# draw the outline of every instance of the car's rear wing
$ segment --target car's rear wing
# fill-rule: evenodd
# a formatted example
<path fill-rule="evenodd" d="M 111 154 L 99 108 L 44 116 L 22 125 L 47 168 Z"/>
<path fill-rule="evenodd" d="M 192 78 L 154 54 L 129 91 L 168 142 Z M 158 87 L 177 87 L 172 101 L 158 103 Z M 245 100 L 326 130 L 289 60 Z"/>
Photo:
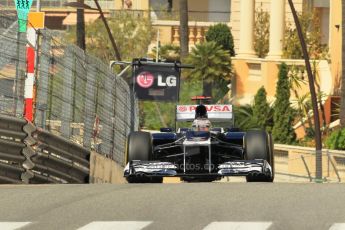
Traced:
<path fill-rule="evenodd" d="M 227 122 L 232 120 L 233 118 L 232 105 L 205 105 L 207 109 L 208 117 L 209 121 L 223 122 Z M 195 112 L 197 105 L 177 105 L 176 110 L 176 121 L 193 121 L 195 118 Z"/>

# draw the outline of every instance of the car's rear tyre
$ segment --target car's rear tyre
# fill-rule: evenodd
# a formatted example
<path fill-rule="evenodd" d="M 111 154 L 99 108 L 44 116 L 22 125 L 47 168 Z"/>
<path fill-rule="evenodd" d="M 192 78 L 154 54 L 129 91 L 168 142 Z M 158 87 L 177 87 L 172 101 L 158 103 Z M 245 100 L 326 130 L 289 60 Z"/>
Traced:
<path fill-rule="evenodd" d="M 272 136 L 266 132 L 262 131 L 255 130 L 253 131 L 248 131 L 245 135 L 244 145 L 245 151 L 245 159 L 250 160 L 262 159 L 268 162 L 272 169 L 272 176 L 268 176 L 263 174 L 251 174 L 246 177 L 247 182 L 273 182 L 274 178 L 274 166 L 273 149 L 273 145 Z"/>
<path fill-rule="evenodd" d="M 131 161 L 134 160 L 138 160 L 147 161 L 152 160 L 152 153 L 153 149 L 152 144 L 152 138 L 150 133 L 146 132 L 133 132 L 128 136 L 127 143 L 126 160 L 126 164 Z M 158 177 L 136 176 L 130 176 L 126 178 L 129 184 L 130 183 L 162 183 L 163 179 L 164 178 Z"/>

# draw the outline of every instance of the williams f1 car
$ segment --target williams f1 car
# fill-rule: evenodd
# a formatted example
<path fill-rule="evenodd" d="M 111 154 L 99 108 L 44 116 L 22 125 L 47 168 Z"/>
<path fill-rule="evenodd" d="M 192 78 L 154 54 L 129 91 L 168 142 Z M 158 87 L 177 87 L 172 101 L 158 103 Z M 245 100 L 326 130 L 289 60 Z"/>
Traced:
<path fill-rule="evenodd" d="M 176 111 L 176 117 L 177 121 L 193 121 L 193 126 L 190 128 L 182 128 L 175 132 L 170 129 L 166 128 L 157 133 L 152 133 L 139 131 L 130 133 L 127 140 L 126 156 L 125 156 L 127 164 L 124 171 L 124 176 L 129 183 L 139 183 L 152 182 L 161 183 L 164 177 L 179 177 L 185 181 L 214 181 L 226 176 L 245 176 L 248 182 L 273 182 L 274 178 L 274 169 L 273 146 L 272 138 L 270 134 L 264 131 L 257 130 L 242 132 L 235 128 L 231 128 L 225 131 L 223 128 L 214 128 L 208 127 L 209 122 L 217 121 L 231 121 L 232 117 L 232 105 L 178 105 Z M 198 128 L 198 122 L 202 127 Z"/>

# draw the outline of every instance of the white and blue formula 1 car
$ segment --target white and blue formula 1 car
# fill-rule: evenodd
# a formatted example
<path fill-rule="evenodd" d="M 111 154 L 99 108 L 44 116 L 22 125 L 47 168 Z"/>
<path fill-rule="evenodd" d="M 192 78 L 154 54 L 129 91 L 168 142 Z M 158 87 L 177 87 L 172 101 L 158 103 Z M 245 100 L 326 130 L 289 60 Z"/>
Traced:
<path fill-rule="evenodd" d="M 248 182 L 273 182 L 274 178 L 274 170 L 273 143 L 271 135 L 264 131 L 257 130 L 242 132 L 235 128 L 231 128 L 225 131 L 223 128 L 215 128 L 207 127 L 208 122 L 227 122 L 232 120 L 232 105 L 178 105 L 176 108 L 176 121 L 193 121 L 193 128 L 181 128 L 176 132 L 172 132 L 172 129 L 162 128 L 160 133 L 152 133 L 139 131 L 130 133 L 127 140 L 126 159 L 126 166 L 124 172 L 124 176 L 129 183 L 161 183 L 164 177 L 179 177 L 185 181 L 201 181 L 206 182 L 218 180 L 226 176 L 245 176 Z M 194 125 L 201 116 L 206 126 L 201 128 Z"/>

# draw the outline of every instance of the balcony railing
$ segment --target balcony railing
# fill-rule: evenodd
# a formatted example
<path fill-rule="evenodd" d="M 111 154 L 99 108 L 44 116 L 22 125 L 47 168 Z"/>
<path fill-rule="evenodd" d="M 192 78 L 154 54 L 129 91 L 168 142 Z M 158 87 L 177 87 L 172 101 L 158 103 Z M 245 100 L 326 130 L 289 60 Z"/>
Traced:
<path fill-rule="evenodd" d="M 67 2 L 71 2 L 72 0 L 66 1 L 68 0 L 45 0 L 40 2 L 42 8 L 65 8 L 67 7 L 63 5 Z M 115 9 L 115 2 L 110 0 L 99 0 L 99 3 L 102 9 L 107 10 L 111 9 Z M 13 0 L 0 0 L 0 6 L 4 8 L 15 8 L 15 5 Z M 94 1 L 85 1 L 85 4 L 92 6 L 90 7 L 95 7 Z M 33 1 L 33 2 L 32 6 L 35 7 L 36 5 L 36 1 Z"/>

